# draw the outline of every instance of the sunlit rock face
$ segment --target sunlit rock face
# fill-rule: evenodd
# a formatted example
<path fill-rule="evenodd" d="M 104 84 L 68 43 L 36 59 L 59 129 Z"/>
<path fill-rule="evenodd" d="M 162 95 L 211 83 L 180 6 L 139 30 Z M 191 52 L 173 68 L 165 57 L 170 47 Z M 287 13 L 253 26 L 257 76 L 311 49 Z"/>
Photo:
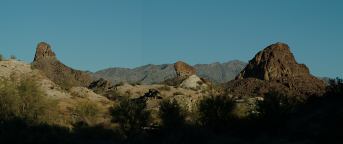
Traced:
<path fill-rule="evenodd" d="M 194 68 L 186 63 L 181 61 L 179 61 L 175 63 L 174 66 L 175 70 L 177 74 L 177 76 L 181 76 L 179 77 L 186 76 L 190 76 L 196 74 L 196 72 L 195 68 Z"/>
<path fill-rule="evenodd" d="M 66 87 L 81 86 L 88 87 L 88 86 L 92 80 L 90 75 L 85 72 L 73 69 L 65 65 L 57 59 L 56 55 L 52 50 L 51 46 L 48 43 L 44 42 L 40 42 L 37 46 L 35 56 L 32 65 L 34 68 L 38 69 L 43 72 L 46 76 L 57 84 L 61 85 L 62 87 Z"/>

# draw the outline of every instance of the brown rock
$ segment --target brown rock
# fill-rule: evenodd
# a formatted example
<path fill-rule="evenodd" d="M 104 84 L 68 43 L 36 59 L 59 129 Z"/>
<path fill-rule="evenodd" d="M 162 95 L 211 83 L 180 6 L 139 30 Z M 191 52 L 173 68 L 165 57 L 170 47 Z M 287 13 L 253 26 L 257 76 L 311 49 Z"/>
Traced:
<path fill-rule="evenodd" d="M 34 61 L 39 61 L 40 59 L 47 58 L 54 58 L 56 57 L 55 53 L 51 50 L 51 48 L 49 44 L 44 42 L 40 42 L 37 46 L 36 51 L 35 58 L 34 56 Z"/>
<path fill-rule="evenodd" d="M 106 93 L 108 91 L 115 88 L 113 84 L 112 86 L 112 83 L 102 78 L 99 79 L 94 81 L 90 83 L 91 84 L 87 87 L 90 89 L 94 91 L 95 93 L 100 94 Z"/>
<path fill-rule="evenodd" d="M 178 77 L 182 77 L 186 76 L 195 75 L 196 73 L 195 67 L 194 69 L 193 67 L 189 65 L 184 62 L 180 61 L 179 61 L 175 63 L 174 66 L 176 73 Z"/>
<path fill-rule="evenodd" d="M 277 43 L 269 46 L 263 50 L 257 53 L 256 55 L 236 78 L 236 80 L 232 81 L 227 84 L 227 92 L 239 95 L 239 93 L 244 93 L 244 95 L 253 95 L 257 94 L 262 95 L 271 91 L 284 91 L 282 92 L 288 95 L 309 96 L 314 95 L 318 95 L 322 94 L 325 90 L 325 85 L 323 81 L 318 79 L 310 74 L 309 70 L 306 65 L 297 63 L 287 44 L 281 43 Z"/>
<path fill-rule="evenodd" d="M 57 84 L 58 84 L 62 87 L 68 89 L 74 86 L 82 86 L 86 87 L 90 84 L 91 80 L 92 80 L 90 75 L 85 72 L 77 70 L 75 70 L 67 66 L 62 63 L 57 59 L 55 54 L 52 50 L 49 44 L 45 43 L 46 42 L 42 42 L 37 45 L 35 57 L 33 63 L 32 61 L 32 66 L 37 69 L 41 70 L 47 77 Z"/>
<path fill-rule="evenodd" d="M 269 46 L 262 51 L 258 52 L 255 57 L 251 60 L 244 70 L 238 75 L 236 79 L 240 79 L 252 77 L 253 78 L 257 78 L 263 80 L 277 80 L 281 78 L 290 77 L 309 76 L 310 74 L 309 69 L 305 65 L 297 63 L 287 44 L 281 43 L 277 43 Z"/>

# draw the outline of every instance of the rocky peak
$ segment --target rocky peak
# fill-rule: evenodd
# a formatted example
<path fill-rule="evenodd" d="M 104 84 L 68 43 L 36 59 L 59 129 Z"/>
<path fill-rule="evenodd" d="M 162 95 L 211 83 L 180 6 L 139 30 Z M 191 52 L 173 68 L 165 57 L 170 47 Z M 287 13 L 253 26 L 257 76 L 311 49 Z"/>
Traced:
<path fill-rule="evenodd" d="M 186 63 L 181 61 L 179 61 L 175 63 L 174 66 L 176 73 L 178 77 L 188 76 L 195 75 L 196 73 L 196 72 L 195 68 L 194 68 Z"/>
<path fill-rule="evenodd" d="M 244 68 L 236 78 L 236 80 L 229 82 L 227 89 L 230 93 L 237 95 L 249 92 L 245 95 L 250 95 L 255 94 L 256 91 L 260 91 L 261 96 L 262 95 L 270 91 L 287 91 L 288 94 L 295 96 L 304 96 L 321 95 L 325 90 L 325 85 L 323 81 L 311 75 L 308 68 L 303 64 L 298 64 L 290 50 L 289 45 L 282 43 L 278 43 L 270 45 L 263 50 L 257 53 L 253 59 L 249 61 L 249 64 Z"/>
<path fill-rule="evenodd" d="M 287 44 L 281 43 L 276 43 L 269 46 L 263 50 L 257 53 L 253 59 L 249 61 L 249 63 L 246 67 L 236 78 L 237 79 L 251 78 L 255 78 L 263 80 L 276 80 L 287 77 L 296 77 L 310 75 L 309 69 L 305 65 L 297 63 Z"/>
<path fill-rule="evenodd" d="M 85 72 L 73 69 L 65 65 L 57 59 L 55 54 L 52 50 L 50 45 L 49 44 L 44 42 L 41 42 L 37 45 L 36 52 L 32 65 L 35 68 L 40 70 L 41 71 L 51 80 L 62 87 L 68 89 L 74 86 L 82 86 L 86 87 L 90 84 L 91 80 L 91 76 Z"/>
<path fill-rule="evenodd" d="M 44 42 L 40 42 L 37 46 L 36 51 L 35 58 L 34 56 L 34 61 L 37 61 L 43 58 L 55 58 L 56 56 L 54 52 L 52 51 L 51 47 L 48 43 Z"/>

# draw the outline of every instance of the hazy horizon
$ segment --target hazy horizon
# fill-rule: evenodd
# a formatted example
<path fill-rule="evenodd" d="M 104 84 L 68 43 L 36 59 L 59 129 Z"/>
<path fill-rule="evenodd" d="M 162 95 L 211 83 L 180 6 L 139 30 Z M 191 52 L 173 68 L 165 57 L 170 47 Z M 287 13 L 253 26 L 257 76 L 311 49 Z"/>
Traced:
<path fill-rule="evenodd" d="M 52 1 L 34 0 L 30 1 L 16 0 L 3 0 L 0 4 L 0 16 L 2 21 L 0 25 L 0 53 L 7 57 L 13 54 L 19 59 L 29 62 L 33 60 L 36 46 L 41 40 L 50 44 L 60 60 L 67 65 L 77 69 L 95 71 L 111 67 L 121 67 L 132 68 L 148 64 L 157 64 L 172 63 L 181 60 L 193 65 L 198 64 L 237 60 L 248 62 L 256 53 L 272 43 L 283 42 L 289 45 L 298 62 L 305 64 L 309 67 L 312 74 L 318 76 L 337 77 L 343 77 L 342 58 L 339 54 L 343 52 L 340 42 L 343 41 L 343 1 L 333 0 L 329 2 L 304 0 L 298 1 L 265 0 L 261 2 L 254 1 L 196 0 L 183 1 L 179 0 L 172 1 L 160 0 L 134 0 L 130 1 L 116 0 L 93 1 L 89 0 L 84 1 L 78 0 L 71 2 L 66 0 Z"/>

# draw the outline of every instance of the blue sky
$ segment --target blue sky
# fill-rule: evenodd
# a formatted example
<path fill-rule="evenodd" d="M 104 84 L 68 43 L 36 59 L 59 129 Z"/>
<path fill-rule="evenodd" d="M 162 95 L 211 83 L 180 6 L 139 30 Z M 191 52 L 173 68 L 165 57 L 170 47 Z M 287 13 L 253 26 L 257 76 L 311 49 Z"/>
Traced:
<path fill-rule="evenodd" d="M 109 67 L 134 67 L 149 64 L 173 63 L 178 60 L 182 60 L 191 64 L 202 63 L 223 62 L 235 59 L 246 61 L 250 60 L 257 52 L 270 44 L 277 42 L 284 42 L 289 44 L 298 62 L 306 64 L 314 75 L 320 76 L 343 77 L 342 57 L 343 49 L 342 45 L 343 39 L 343 1 L 339 0 L 258 0 L 132 0 L 0 0 L 0 52 L 7 57 L 12 54 L 27 62 L 31 62 L 34 55 L 36 44 L 41 41 L 45 41 L 51 44 L 59 59 L 64 63 L 77 69 L 94 71 Z"/>

